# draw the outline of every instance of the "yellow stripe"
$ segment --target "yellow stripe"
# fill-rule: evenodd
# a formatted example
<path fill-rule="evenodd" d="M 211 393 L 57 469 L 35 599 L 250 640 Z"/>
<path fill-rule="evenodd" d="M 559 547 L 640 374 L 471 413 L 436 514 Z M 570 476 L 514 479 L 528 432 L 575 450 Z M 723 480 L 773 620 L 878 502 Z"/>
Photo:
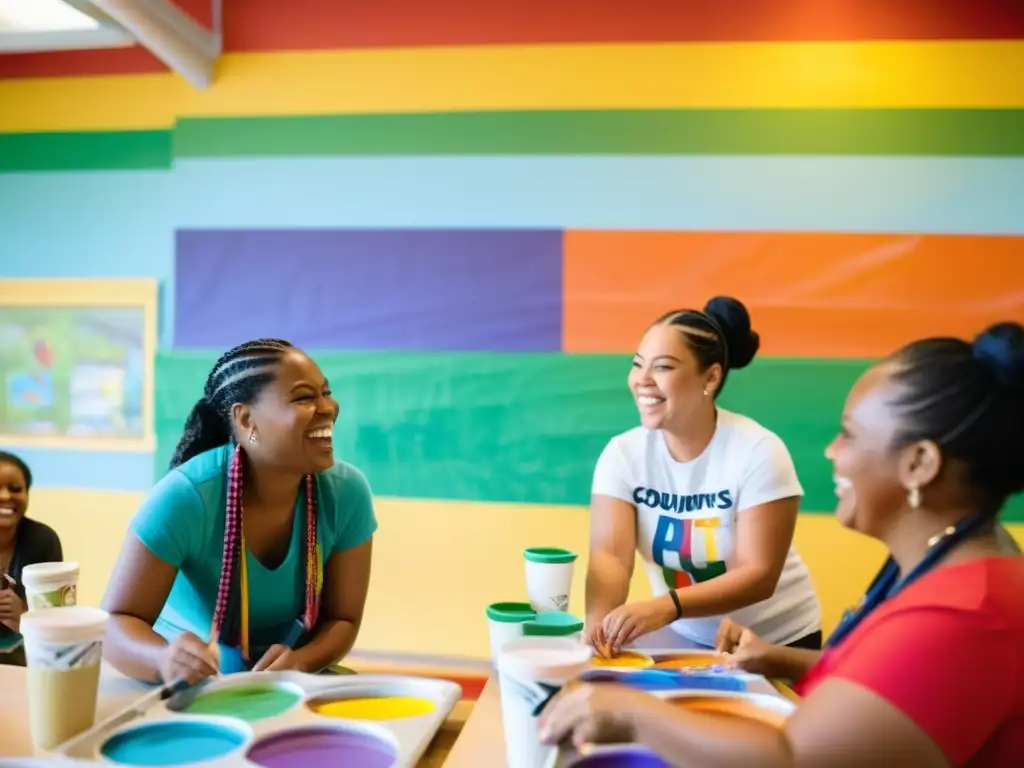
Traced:
<path fill-rule="evenodd" d="M 0 132 L 166 128 L 178 117 L 532 109 L 902 107 L 1024 107 L 1024 41 L 872 41 L 864 42 L 547 45 L 487 46 L 229 54 L 220 61 L 215 87 L 198 92 L 171 74 L 8 80 L 0 83 Z"/>
<path fill-rule="evenodd" d="M 716 530 L 718 526 L 702 526 L 701 530 L 703 531 L 704 541 L 705 559 L 707 563 L 711 563 L 718 562 L 720 558 L 717 549 Z"/>

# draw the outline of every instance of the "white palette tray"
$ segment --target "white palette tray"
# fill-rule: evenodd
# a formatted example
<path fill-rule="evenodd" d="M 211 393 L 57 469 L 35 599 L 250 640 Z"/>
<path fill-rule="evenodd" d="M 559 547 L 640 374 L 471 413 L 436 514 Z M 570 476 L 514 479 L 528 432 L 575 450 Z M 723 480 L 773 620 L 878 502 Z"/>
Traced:
<path fill-rule="evenodd" d="M 327 676 L 288 672 L 237 673 L 213 680 L 162 702 L 157 700 L 143 711 L 126 711 L 63 744 L 51 757 L 85 766 L 133 764 L 127 756 L 119 760 L 116 745 L 161 733 L 179 733 L 184 737 L 212 740 L 222 746 L 221 754 L 201 753 L 191 759 L 184 746 L 164 761 L 146 764 L 195 768 L 255 768 L 262 765 L 277 768 L 296 764 L 296 759 L 280 755 L 288 747 L 304 749 L 305 760 L 314 765 L 344 764 L 337 756 L 349 754 L 349 762 L 367 767 L 414 768 L 463 693 L 455 682 L 410 676 L 380 675 Z M 202 709 L 211 695 L 231 691 L 240 696 L 250 696 L 255 689 L 265 691 L 269 688 L 295 698 L 286 709 L 258 720 L 219 714 L 196 714 L 190 708 Z M 311 704 L 394 697 L 410 697 L 431 702 L 430 712 L 391 719 L 339 717 L 315 712 Z M 10 763 L 12 768 L 40 763 L 24 760 Z M 234 745 L 225 753 L 224 744 Z"/>

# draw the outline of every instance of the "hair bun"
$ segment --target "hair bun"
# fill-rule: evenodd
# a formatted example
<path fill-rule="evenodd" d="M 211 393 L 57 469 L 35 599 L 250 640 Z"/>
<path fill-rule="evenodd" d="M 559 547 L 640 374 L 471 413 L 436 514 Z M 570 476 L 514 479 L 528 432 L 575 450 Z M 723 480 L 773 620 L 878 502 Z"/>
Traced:
<path fill-rule="evenodd" d="M 730 297 L 715 297 L 708 301 L 703 312 L 714 320 L 722 332 L 728 352 L 729 369 L 739 369 L 748 365 L 754 358 L 759 348 L 759 335 L 752 330 L 750 316 L 745 306 L 737 299 Z"/>
<path fill-rule="evenodd" d="M 1024 326 L 1015 322 L 1003 322 L 989 327 L 974 339 L 972 347 L 974 357 L 988 368 L 1002 387 L 1015 394 L 1024 395 Z"/>

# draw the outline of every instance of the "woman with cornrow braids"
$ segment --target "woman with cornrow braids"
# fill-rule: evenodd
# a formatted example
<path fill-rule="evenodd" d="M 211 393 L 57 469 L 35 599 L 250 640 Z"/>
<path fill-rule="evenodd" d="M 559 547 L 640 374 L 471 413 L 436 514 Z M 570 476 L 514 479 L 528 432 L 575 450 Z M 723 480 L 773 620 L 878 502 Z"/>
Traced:
<path fill-rule="evenodd" d="M 104 654 L 117 669 L 133 678 L 153 682 L 197 681 L 220 672 L 272 670 L 321 671 L 344 656 L 354 645 L 363 614 L 371 568 L 372 537 L 377 527 L 369 485 L 359 469 L 333 458 L 332 430 L 340 411 L 322 371 L 308 356 L 284 340 L 260 339 L 237 346 L 216 361 L 173 455 L 169 473 L 155 486 L 133 519 L 103 603 L 112 616 Z"/>

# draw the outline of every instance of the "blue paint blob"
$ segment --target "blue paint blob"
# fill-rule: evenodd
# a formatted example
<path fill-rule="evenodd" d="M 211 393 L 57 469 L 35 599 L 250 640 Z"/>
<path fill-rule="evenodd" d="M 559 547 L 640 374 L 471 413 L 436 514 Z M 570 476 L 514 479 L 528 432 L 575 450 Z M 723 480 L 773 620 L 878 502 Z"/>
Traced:
<path fill-rule="evenodd" d="M 107 740 L 101 748 L 102 755 L 108 759 L 125 765 L 144 766 L 159 766 L 176 765 L 220 758 L 240 747 L 246 739 L 242 732 L 219 724 L 193 721 L 176 721 L 145 724 L 118 734 Z"/>

